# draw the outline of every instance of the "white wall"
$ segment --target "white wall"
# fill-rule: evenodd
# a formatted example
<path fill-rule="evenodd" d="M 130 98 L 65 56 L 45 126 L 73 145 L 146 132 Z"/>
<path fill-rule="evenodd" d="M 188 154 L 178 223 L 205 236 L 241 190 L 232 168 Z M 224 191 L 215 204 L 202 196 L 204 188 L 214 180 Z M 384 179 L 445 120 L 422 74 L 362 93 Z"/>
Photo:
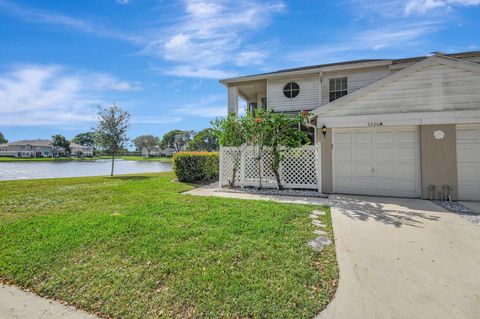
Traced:
<path fill-rule="evenodd" d="M 319 74 L 309 76 L 270 80 L 267 81 L 267 103 L 269 108 L 273 108 L 277 111 L 294 111 L 311 110 L 317 108 L 320 104 L 320 85 Z M 300 92 L 296 97 L 291 99 L 286 97 L 283 92 L 284 86 L 290 82 L 296 82 L 300 87 Z"/>
<path fill-rule="evenodd" d="M 389 70 L 387 66 L 365 69 L 336 72 L 323 73 L 322 83 L 321 88 L 321 105 L 324 105 L 330 102 L 329 99 L 329 83 L 331 78 L 343 77 L 347 76 L 347 83 L 348 95 L 355 91 L 361 88 L 389 75 Z"/>
<path fill-rule="evenodd" d="M 335 108 L 328 111 L 327 116 L 357 115 L 417 112 L 472 110 L 478 110 L 480 106 L 480 73 L 465 70 L 455 66 L 437 63 L 428 65 L 397 79 L 388 82 L 373 91 L 365 93 L 350 103 L 346 102 L 338 104 Z"/>

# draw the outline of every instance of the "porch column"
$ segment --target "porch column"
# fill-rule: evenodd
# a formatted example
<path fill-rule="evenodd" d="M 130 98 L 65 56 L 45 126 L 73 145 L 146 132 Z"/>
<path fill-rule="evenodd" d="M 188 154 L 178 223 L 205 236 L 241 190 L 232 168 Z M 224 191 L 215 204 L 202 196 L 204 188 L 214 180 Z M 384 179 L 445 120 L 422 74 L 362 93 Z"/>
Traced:
<path fill-rule="evenodd" d="M 229 114 L 234 113 L 238 114 L 238 88 L 236 87 L 228 87 L 228 112 Z"/>

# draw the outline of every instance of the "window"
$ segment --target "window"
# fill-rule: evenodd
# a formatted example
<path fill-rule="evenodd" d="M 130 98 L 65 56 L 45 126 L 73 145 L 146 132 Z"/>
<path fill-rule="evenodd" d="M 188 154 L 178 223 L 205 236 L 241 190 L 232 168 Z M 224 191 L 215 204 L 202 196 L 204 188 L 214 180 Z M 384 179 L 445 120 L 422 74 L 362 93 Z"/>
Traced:
<path fill-rule="evenodd" d="M 343 96 L 347 95 L 347 77 L 342 77 L 338 78 L 332 78 L 328 81 L 330 81 L 330 86 L 329 90 L 330 94 L 330 102 L 331 102 Z"/>
<path fill-rule="evenodd" d="M 248 108 L 248 112 L 253 115 L 255 115 L 255 112 L 257 108 L 258 107 L 256 102 L 251 102 L 250 104 L 249 102 Z"/>
<path fill-rule="evenodd" d="M 294 82 L 289 82 L 291 83 L 286 84 L 283 90 L 284 95 L 288 98 L 295 98 L 299 93 L 300 89 L 298 84 Z"/>

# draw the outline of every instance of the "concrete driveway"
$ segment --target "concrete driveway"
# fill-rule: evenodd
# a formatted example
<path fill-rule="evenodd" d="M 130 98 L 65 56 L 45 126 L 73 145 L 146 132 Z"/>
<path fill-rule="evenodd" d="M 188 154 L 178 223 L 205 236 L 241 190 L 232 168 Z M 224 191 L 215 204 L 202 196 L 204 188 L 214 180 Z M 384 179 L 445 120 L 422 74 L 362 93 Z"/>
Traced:
<path fill-rule="evenodd" d="M 332 303 L 318 315 L 316 319 L 409 318 L 449 318 L 480 318 L 480 228 L 428 201 L 409 199 L 333 196 L 332 216 L 337 254 L 340 271 L 339 287 Z"/>

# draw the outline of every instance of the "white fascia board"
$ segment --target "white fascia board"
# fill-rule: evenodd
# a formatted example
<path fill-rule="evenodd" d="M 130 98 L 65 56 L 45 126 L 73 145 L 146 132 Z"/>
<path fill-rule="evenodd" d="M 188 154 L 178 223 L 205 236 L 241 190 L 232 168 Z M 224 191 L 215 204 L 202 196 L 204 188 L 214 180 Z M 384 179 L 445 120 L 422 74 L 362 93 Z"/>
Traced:
<path fill-rule="evenodd" d="M 326 72 L 346 70 L 351 70 L 374 67 L 388 65 L 392 64 L 392 60 L 382 60 L 380 61 L 362 62 L 358 63 L 316 68 L 307 70 L 289 71 L 278 73 L 248 76 L 235 78 L 224 79 L 219 81 L 221 84 L 227 85 L 233 83 L 239 83 L 248 81 L 270 79 L 283 78 L 287 78 L 305 75 L 318 74 L 316 73 Z"/>
<path fill-rule="evenodd" d="M 401 113 L 391 114 L 380 114 L 364 115 L 328 117 L 318 117 L 317 122 L 317 127 L 320 128 L 324 125 L 328 128 L 353 127 L 366 127 L 378 125 L 380 123 L 384 126 L 415 125 L 451 124 L 471 124 L 480 123 L 480 110 L 470 110 L 466 111 L 456 111 L 434 112 Z"/>

